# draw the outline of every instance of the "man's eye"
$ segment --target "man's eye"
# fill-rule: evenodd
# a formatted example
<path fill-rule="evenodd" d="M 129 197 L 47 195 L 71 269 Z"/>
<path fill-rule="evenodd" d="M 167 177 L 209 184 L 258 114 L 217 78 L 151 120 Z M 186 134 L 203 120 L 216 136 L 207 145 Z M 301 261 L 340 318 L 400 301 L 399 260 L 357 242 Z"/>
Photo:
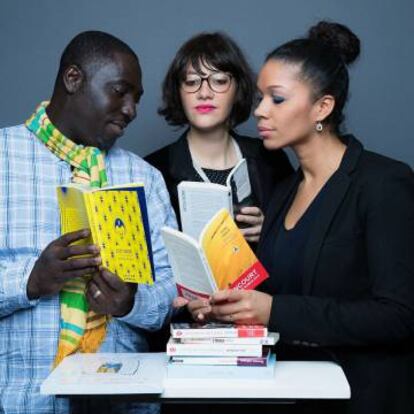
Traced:
<path fill-rule="evenodd" d="M 124 96 L 125 95 L 125 91 L 124 88 L 123 88 L 119 86 L 114 86 L 112 89 L 114 93 L 120 96 Z"/>

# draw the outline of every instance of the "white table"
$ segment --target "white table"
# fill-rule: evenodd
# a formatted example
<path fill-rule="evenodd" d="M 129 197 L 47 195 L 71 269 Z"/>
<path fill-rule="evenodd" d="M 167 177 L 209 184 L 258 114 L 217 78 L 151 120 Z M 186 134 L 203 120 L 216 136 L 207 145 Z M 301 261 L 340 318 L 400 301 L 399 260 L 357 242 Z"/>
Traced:
<path fill-rule="evenodd" d="M 65 359 L 49 376 L 42 385 L 41 393 L 67 397 L 81 398 L 89 396 L 119 398 L 173 403 L 178 402 L 214 402 L 244 402 L 248 403 L 307 400 L 334 400 L 350 398 L 350 388 L 343 371 L 340 366 L 332 362 L 324 361 L 276 361 L 274 378 L 268 379 L 253 380 L 239 379 L 169 379 L 166 374 L 167 356 L 163 353 L 155 354 L 147 353 L 145 354 L 76 354 Z M 132 375 L 90 373 L 86 368 L 98 366 L 107 361 L 119 360 L 126 364 L 139 360 L 140 370 Z M 203 368 L 194 366 L 194 370 Z"/>
<path fill-rule="evenodd" d="M 340 366 L 334 363 L 325 361 L 277 361 L 275 369 L 275 377 L 271 380 L 250 381 L 246 380 L 234 380 L 170 379 L 166 378 L 164 382 L 164 391 L 159 398 L 171 400 L 178 399 L 182 400 L 189 399 L 221 399 L 250 400 L 254 399 L 269 400 L 327 399 L 350 399 L 350 388 L 343 371 Z"/>

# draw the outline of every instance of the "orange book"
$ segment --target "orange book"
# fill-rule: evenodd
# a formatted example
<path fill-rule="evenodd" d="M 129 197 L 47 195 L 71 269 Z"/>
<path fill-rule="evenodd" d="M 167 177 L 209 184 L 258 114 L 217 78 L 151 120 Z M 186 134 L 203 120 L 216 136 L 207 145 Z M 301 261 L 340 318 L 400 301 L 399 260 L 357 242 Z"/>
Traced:
<path fill-rule="evenodd" d="M 163 227 L 161 231 L 168 253 L 179 295 L 191 300 L 198 297 L 207 298 L 215 291 L 225 289 L 253 289 L 268 277 L 267 272 L 257 258 L 227 210 L 221 208 L 205 226 L 201 233 L 198 241 L 187 235 L 174 229 Z"/>

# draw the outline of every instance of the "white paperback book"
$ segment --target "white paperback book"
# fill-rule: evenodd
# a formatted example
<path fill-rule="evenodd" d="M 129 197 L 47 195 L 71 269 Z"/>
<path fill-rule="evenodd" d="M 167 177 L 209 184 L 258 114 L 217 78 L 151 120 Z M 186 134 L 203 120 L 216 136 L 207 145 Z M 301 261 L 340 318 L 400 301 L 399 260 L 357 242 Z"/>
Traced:
<path fill-rule="evenodd" d="M 176 339 L 171 337 L 167 344 L 167 355 L 172 356 L 188 356 L 192 355 L 197 356 L 251 356 L 258 357 L 262 356 L 263 350 L 263 345 L 259 344 L 228 344 L 218 343 L 200 344 L 202 343 L 194 344 L 185 344 L 181 343 Z"/>
<path fill-rule="evenodd" d="M 183 379 L 221 379 L 244 380 L 266 380 L 273 379 L 274 377 L 276 358 L 275 354 L 270 354 L 268 362 L 266 366 L 247 366 L 225 365 L 204 365 L 200 366 L 180 364 L 169 363 L 167 367 L 167 374 L 168 378 Z"/>
<path fill-rule="evenodd" d="M 186 337 L 182 338 L 173 338 L 177 343 L 184 344 L 205 344 L 203 345 L 212 344 L 236 344 L 240 345 L 249 344 L 258 344 L 262 345 L 271 346 L 275 345 L 278 341 L 280 337 L 279 333 L 273 332 L 269 332 L 268 336 L 260 337 L 210 337 L 190 338 Z"/>
<path fill-rule="evenodd" d="M 42 384 L 40 390 L 41 394 L 54 395 L 88 395 L 111 394 L 157 394 L 162 393 L 168 358 L 164 353 L 78 353 L 67 357 L 53 370 Z"/>
<path fill-rule="evenodd" d="M 230 212 L 232 216 L 234 211 L 246 201 L 251 195 L 251 187 L 246 160 L 242 158 L 228 176 L 226 181 L 226 185 L 222 185 L 213 183 L 186 181 L 181 182 L 177 187 L 182 228 L 183 232 L 197 240 L 202 230 L 206 224 L 220 209 L 225 208 Z"/>
<path fill-rule="evenodd" d="M 269 276 L 267 271 L 261 264 L 248 244 L 227 209 L 220 209 L 204 227 L 198 239 L 194 239 L 187 234 L 165 226 L 161 228 L 161 232 L 169 258 L 179 295 L 191 300 L 197 298 L 208 298 L 213 292 L 223 289 L 253 289 Z"/>

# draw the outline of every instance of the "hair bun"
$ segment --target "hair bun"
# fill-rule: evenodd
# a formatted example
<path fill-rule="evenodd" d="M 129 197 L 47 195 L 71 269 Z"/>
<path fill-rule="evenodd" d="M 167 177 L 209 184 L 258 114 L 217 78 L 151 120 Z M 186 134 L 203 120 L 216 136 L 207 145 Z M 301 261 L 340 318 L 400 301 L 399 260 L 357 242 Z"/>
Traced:
<path fill-rule="evenodd" d="M 324 21 L 321 21 L 311 28 L 308 33 L 308 38 L 312 40 L 321 42 L 336 50 L 347 65 L 351 64 L 356 60 L 360 53 L 360 43 L 359 39 L 349 28 L 342 24 Z"/>

